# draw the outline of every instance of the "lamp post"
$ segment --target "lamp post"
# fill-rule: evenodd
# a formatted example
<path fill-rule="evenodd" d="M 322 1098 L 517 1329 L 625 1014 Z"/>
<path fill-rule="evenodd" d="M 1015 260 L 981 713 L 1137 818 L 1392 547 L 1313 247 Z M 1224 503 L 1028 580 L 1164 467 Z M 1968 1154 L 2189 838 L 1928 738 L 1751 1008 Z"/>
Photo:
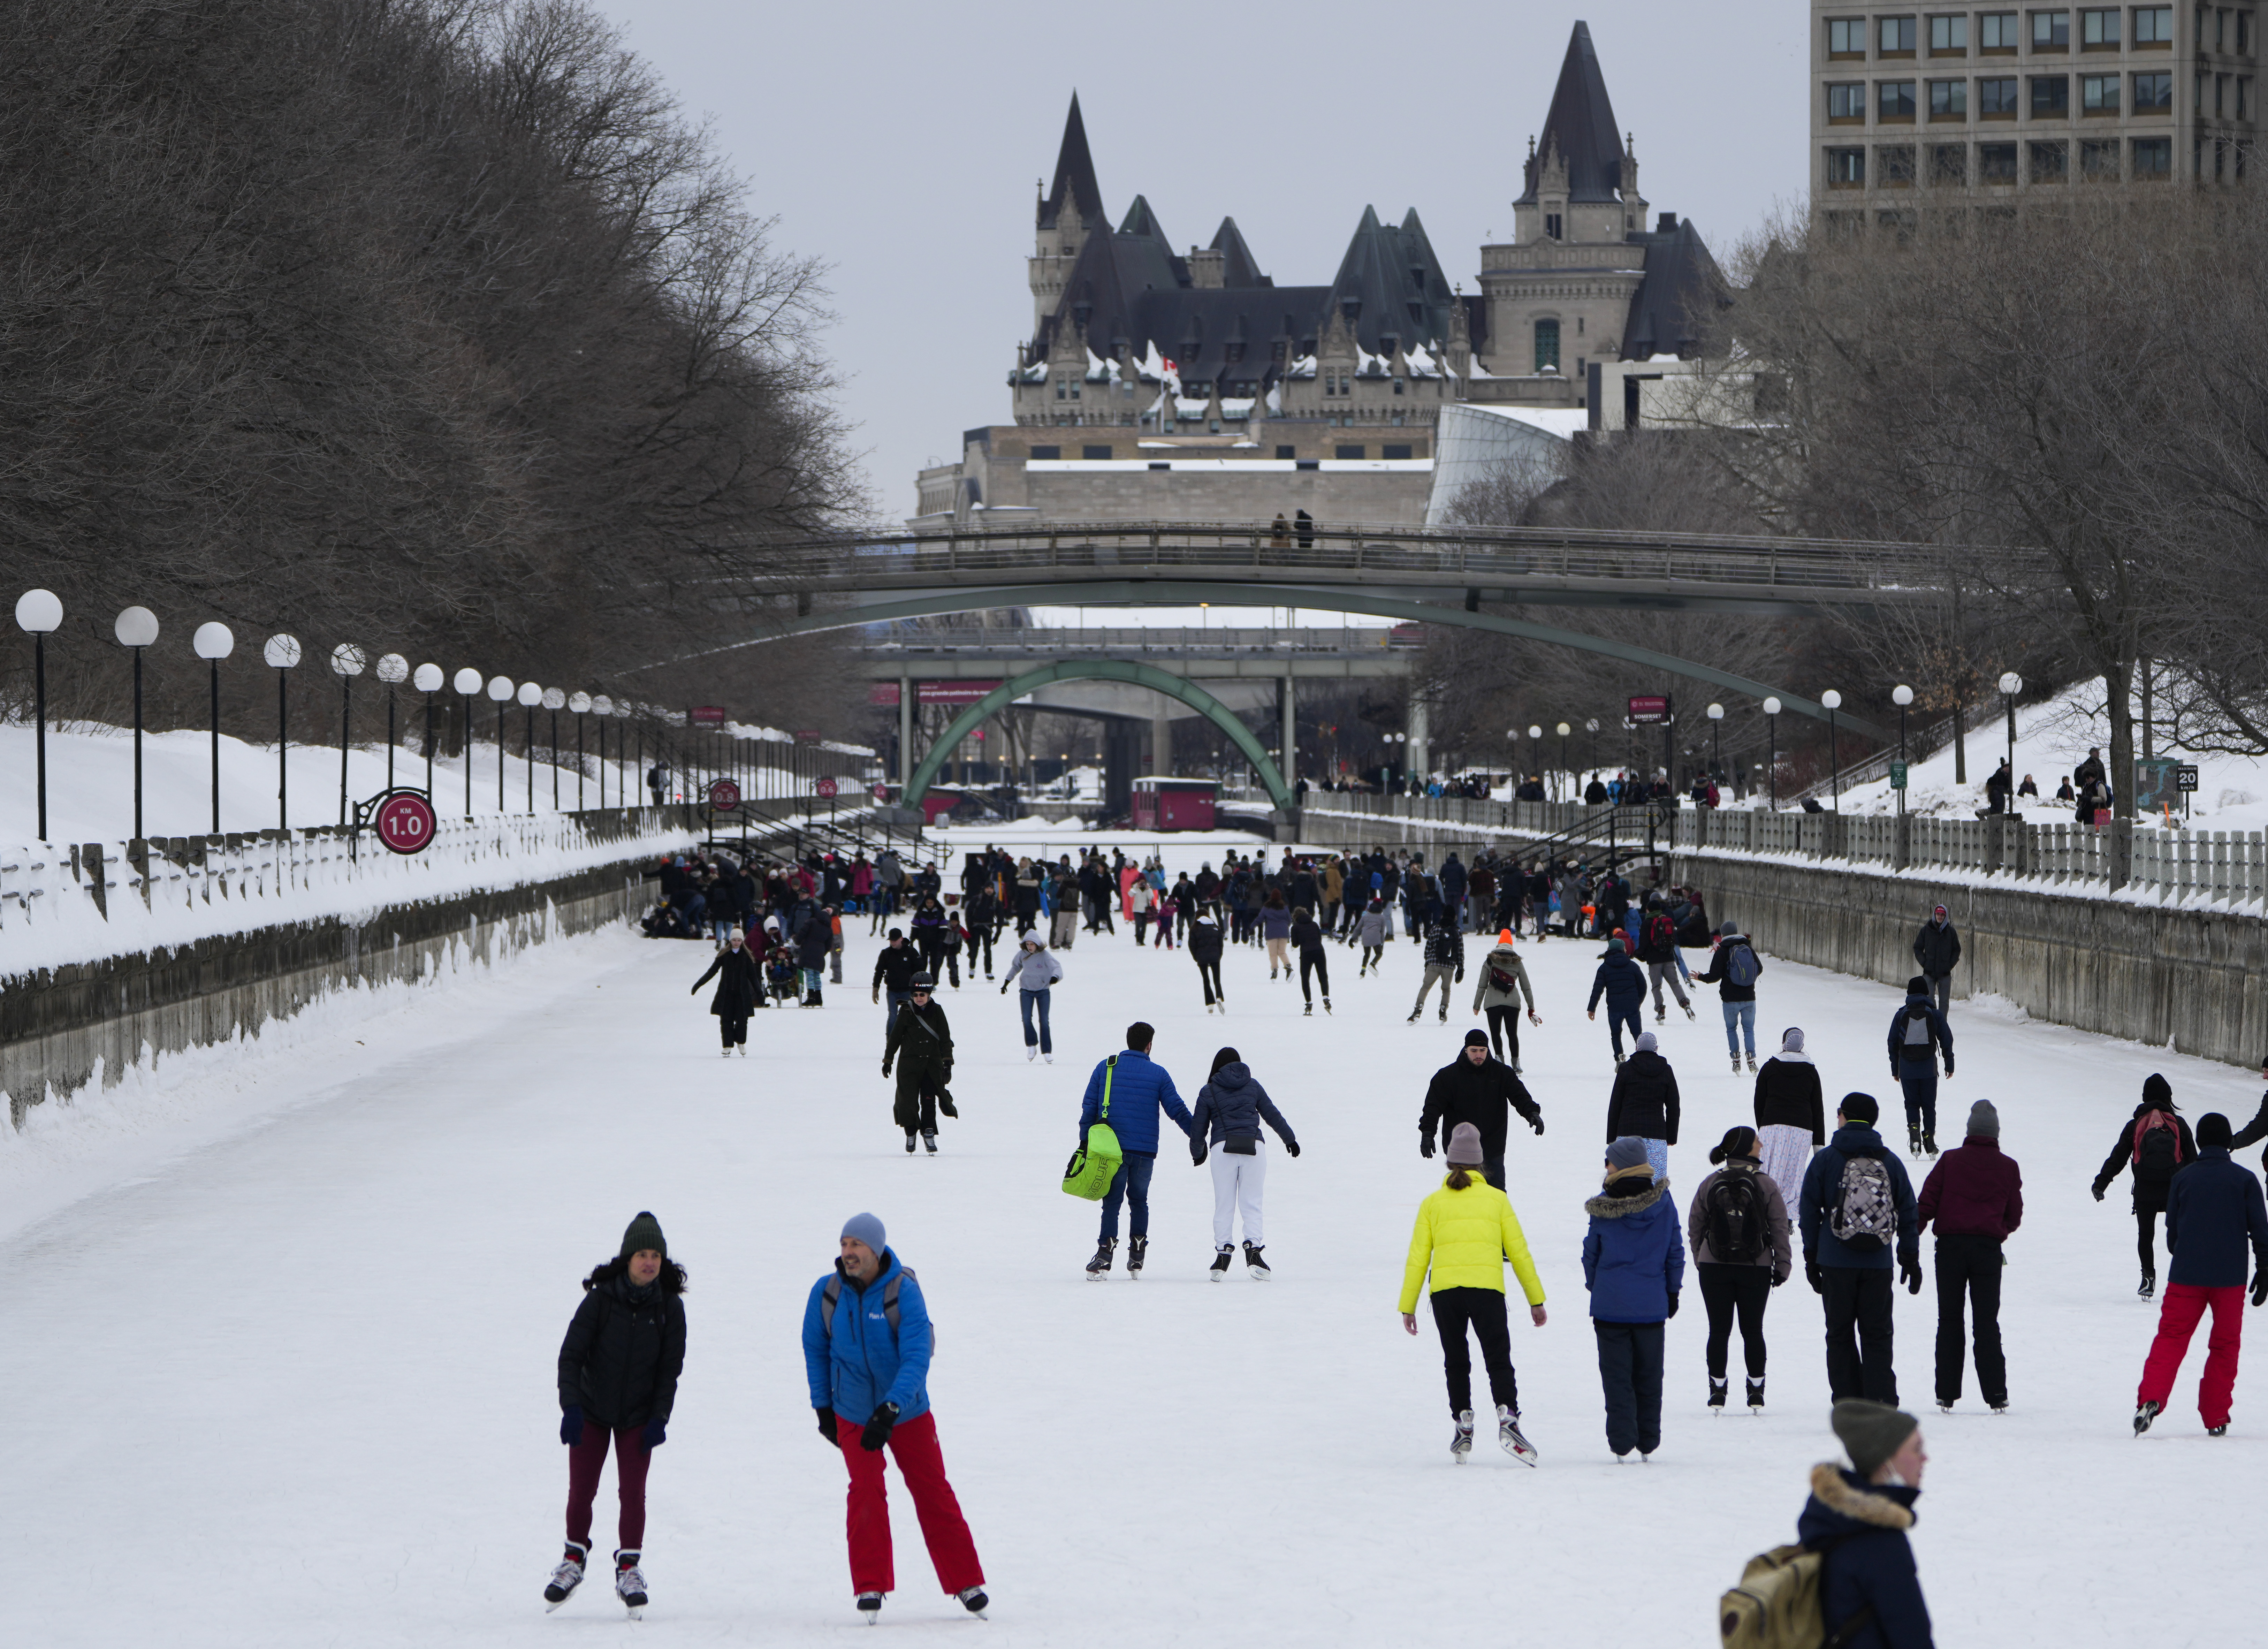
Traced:
<path fill-rule="evenodd" d="M 1834 713 L 1843 701 L 1838 691 L 1830 689 L 1821 695 L 1821 703 L 1828 710 L 1830 736 L 1830 785 L 1835 811 L 1839 813 L 1839 755 L 1837 747 L 1836 722 Z"/>
<path fill-rule="evenodd" d="M 433 796 L 436 732 L 434 723 L 433 695 L 442 688 L 445 679 L 444 673 L 438 665 L 428 662 L 417 666 L 412 679 L 413 687 L 425 697 L 424 750 L 426 770 L 426 796 L 430 805 Z"/>
<path fill-rule="evenodd" d="M 1783 706 L 1778 696 L 1768 696 L 1763 701 L 1762 708 L 1767 718 L 1768 730 L 1768 747 L 1767 772 L 1771 810 L 1777 812 L 1776 722 Z"/>
<path fill-rule="evenodd" d="M 375 673 L 380 681 L 387 684 L 387 787 L 390 792 L 394 787 L 394 769 L 397 739 L 394 687 L 409 678 L 409 667 L 403 655 L 390 652 L 380 657 L 376 665 Z"/>
<path fill-rule="evenodd" d="M 1543 761 L 1540 746 L 1543 730 L 1540 725 L 1531 725 L 1528 731 L 1531 744 L 1531 761 L 1537 770 L 1536 776 L 1540 781 Z"/>
<path fill-rule="evenodd" d="M 1718 703 L 1712 703 L 1707 705 L 1705 713 L 1712 725 L 1712 755 L 1711 777 L 1712 784 L 1722 772 L 1721 750 L 1721 724 L 1725 715 L 1724 706 Z"/>
<path fill-rule="evenodd" d="M 509 677 L 499 674 L 490 681 L 487 687 L 488 696 L 497 707 L 496 723 L 498 748 L 498 812 L 501 816 L 506 810 L 505 776 L 506 706 L 514 698 L 515 684 Z"/>
<path fill-rule="evenodd" d="M 142 741 L 143 710 L 143 651 L 158 637 L 159 622 L 151 610 L 138 606 L 127 607 L 117 615 L 114 628 L 116 640 L 133 652 L 133 717 L 134 840 L 142 840 L 144 828 Z"/>
<path fill-rule="evenodd" d="M 276 672 L 278 693 L 279 831 L 288 831 L 288 672 L 296 667 L 302 659 L 302 646 L 296 637 L 285 632 L 271 636 L 263 645 L 263 660 Z"/>
<path fill-rule="evenodd" d="M 33 637 L 35 658 L 35 752 L 38 837 L 44 843 L 48 838 L 47 800 L 47 767 L 45 753 L 45 701 L 44 644 L 46 637 L 60 627 L 63 611 L 60 599 L 45 589 L 33 589 L 20 596 L 14 609 L 18 626 Z"/>
<path fill-rule="evenodd" d="M 605 769 L 607 759 L 606 746 L 607 723 L 602 718 L 599 730 L 599 807 L 603 811 L 606 806 Z M 601 718 L 611 718 L 615 712 L 615 704 L 608 696 L 600 695 L 592 697 L 592 712 Z"/>
<path fill-rule="evenodd" d="M 219 762 L 219 705 L 218 662 L 233 652 L 233 635 L 227 626 L 217 622 L 208 622 L 199 626 L 193 637 L 193 649 L 196 655 L 210 661 L 211 833 L 216 836 L 221 835 Z"/>
<path fill-rule="evenodd" d="M 517 702 L 526 710 L 524 754 L 526 769 L 527 813 L 534 813 L 533 759 L 534 727 L 534 716 L 535 708 L 543 702 L 544 693 L 539 685 L 531 681 L 520 684 L 516 696 Z"/>
<path fill-rule="evenodd" d="M 578 738 L 578 812 L 584 810 L 585 796 L 585 761 L 584 718 L 592 708 L 591 698 L 578 690 L 568 696 L 567 706 L 575 716 Z"/>
<path fill-rule="evenodd" d="M 545 689 L 541 696 L 542 704 L 549 713 L 549 741 L 550 764 L 553 769 L 554 812 L 558 812 L 560 801 L 560 787 L 558 771 L 558 745 L 557 712 L 568 703 L 563 690 L 553 688 Z"/>
<path fill-rule="evenodd" d="M 2007 751 L 2008 786 L 2005 806 L 2011 814 L 2015 811 L 2015 791 L 2016 779 L 2014 768 L 2014 750 L 2015 740 L 2014 698 L 2022 690 L 2023 683 L 2021 676 L 2013 671 L 2003 674 L 1997 683 L 2003 696 L 2006 713 Z"/>
<path fill-rule="evenodd" d="M 1600 723 L 1596 718 L 1586 719 L 1585 726 L 1589 737 L 1589 755 L 1590 764 L 1595 773 L 1597 767 L 1596 737 L 1600 728 Z M 1572 788 L 1572 773 L 1570 784 Z"/>
<path fill-rule="evenodd" d="M 1907 712 L 1914 698 L 1913 689 L 1904 683 L 1894 687 L 1891 696 L 1899 711 L 1899 749 L 1898 761 L 1902 770 L 1907 767 Z M 1896 787 L 1897 811 L 1902 816 L 1906 811 L 1906 785 L 1903 784 Z"/>
<path fill-rule="evenodd" d="M 340 811 L 339 823 L 345 826 L 349 818 L 349 759 L 350 741 L 350 687 L 352 679 L 361 674 L 365 666 L 365 656 L 361 648 L 350 643 L 342 643 L 334 647 L 329 656 L 329 666 L 342 681 L 342 714 Z"/>
<path fill-rule="evenodd" d="M 472 778 L 473 703 L 484 683 L 479 670 L 467 666 L 459 668 L 452 679 L 452 686 L 460 695 L 463 710 L 464 816 L 468 822 L 472 817 Z"/>
<path fill-rule="evenodd" d="M 1557 723 L 1556 731 L 1562 745 L 1562 763 L 1563 774 L 1567 766 L 1568 748 L 1568 740 L 1572 732 L 1571 725 L 1564 720 Z"/>

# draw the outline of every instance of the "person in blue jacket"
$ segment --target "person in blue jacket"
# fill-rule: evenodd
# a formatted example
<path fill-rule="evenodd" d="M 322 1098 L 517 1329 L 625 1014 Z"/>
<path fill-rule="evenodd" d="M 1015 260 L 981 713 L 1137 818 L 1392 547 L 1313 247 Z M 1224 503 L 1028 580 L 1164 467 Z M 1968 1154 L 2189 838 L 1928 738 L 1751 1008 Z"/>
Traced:
<path fill-rule="evenodd" d="M 1798 1540 L 1823 1554 L 1820 1600 L 1829 1640 L 1846 1649 L 1933 1649 L 1932 1627 L 1908 1536 L 1927 1460 L 1917 1418 L 1889 1405 L 1861 1400 L 1842 1400 L 1833 1405 L 1830 1423 L 1852 1461 L 1852 1470 L 1822 1462 L 1810 1474 L 1811 1494 L 1797 1520 Z"/>
<path fill-rule="evenodd" d="M 980 1618 L 989 1603 L 973 1539 L 944 1469 L 925 1383 L 933 1346 L 932 1329 L 916 1277 L 887 1246 L 884 1225 L 874 1214 L 861 1212 L 844 1223 L 836 1264 L 811 1288 L 801 1331 L 809 1390 L 821 1435 L 841 1452 L 848 1469 L 847 1538 L 857 1607 L 872 1624 L 895 1579 L 881 1450 L 887 1445 L 913 1499 L 927 1548 L 942 1587 Z"/>
<path fill-rule="evenodd" d="M 1119 1140 L 1123 1160 L 1102 1202 L 1098 1248 L 1085 1270 L 1090 1280 L 1102 1280 L 1110 1270 L 1116 1245 L 1121 1205 L 1130 1199 L 1129 1277 L 1138 1278 L 1145 1261 L 1149 1214 L 1148 1192 L 1157 1154 L 1161 1106 L 1187 1137 L 1192 1133 L 1192 1115 L 1177 1093 L 1169 1074 L 1149 1057 L 1155 1031 L 1149 1024 L 1138 1021 L 1126 1028 L 1126 1049 L 1096 1065 L 1083 1096 L 1078 1140 L 1083 1148 L 1091 1124 L 1105 1120 Z M 1103 1104 L 1108 1088 L 1108 1115 Z"/>
<path fill-rule="evenodd" d="M 1587 1017 L 1594 1020 L 1602 994 L 1607 999 L 1613 1056 L 1618 1067 L 1624 1061 L 1622 1034 L 1625 1023 L 1633 1041 L 1641 1034 L 1640 1019 L 1646 991 L 1646 973 L 1629 957 L 1620 935 L 1609 939 L 1607 950 L 1597 969 L 1587 1007 Z"/>
<path fill-rule="evenodd" d="M 1939 1060 L 1941 1056 L 1945 1078 L 1953 1077 L 1955 1064 L 1952 1035 L 1943 1012 L 1932 1000 L 1928 978 L 1918 975 L 1910 979 L 1904 1005 L 1897 1011 L 1889 1025 L 1887 1049 L 1893 1078 L 1901 1083 L 1909 1131 L 1909 1155 L 1938 1155 L 1934 1141 Z"/>
<path fill-rule="evenodd" d="M 1922 1288 L 1917 1201 L 1903 1161 L 1889 1152 L 1875 1128 L 1879 1104 L 1873 1095 L 1852 1092 L 1838 1106 L 1837 1130 L 1807 1167 L 1796 1204 L 1808 1281 L 1824 1299 L 1827 1369 L 1832 1399 L 1859 1397 L 1896 1405 L 1896 1388 L 1893 1362 L 1893 1260 L 1911 1294 Z"/>
<path fill-rule="evenodd" d="M 1607 1442 L 1620 1463 L 1634 1447 L 1646 1457 L 1660 1447 L 1666 1318 L 1675 1315 L 1686 1263 L 1681 1224 L 1666 1181 L 1656 1183 L 1644 1139 L 1633 1136 L 1616 1138 L 1607 1146 L 1604 1189 L 1584 1204 L 1590 1222 L 1582 1245 L 1582 1262 L 1594 1330 L 1605 1404 Z"/>

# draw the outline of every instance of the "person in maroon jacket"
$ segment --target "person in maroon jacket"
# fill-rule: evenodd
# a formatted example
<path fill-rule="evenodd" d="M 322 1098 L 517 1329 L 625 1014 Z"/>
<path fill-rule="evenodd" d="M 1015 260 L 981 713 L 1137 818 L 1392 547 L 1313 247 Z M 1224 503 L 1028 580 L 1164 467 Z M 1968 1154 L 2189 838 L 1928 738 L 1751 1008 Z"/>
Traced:
<path fill-rule="evenodd" d="M 1916 1204 L 1919 1224 L 1925 1231 L 1934 1222 L 1937 1230 L 1936 1271 L 1940 1317 L 1936 1343 L 1936 1395 L 1940 1410 L 1949 1411 L 1962 1392 L 1964 1298 L 1973 1315 L 1974 1358 L 1981 1393 L 1994 1413 L 2005 1412 L 2008 1401 L 2006 1365 L 1998 1321 L 2003 1265 L 2003 1241 L 2020 1226 L 2022 1211 L 2021 1173 L 2016 1163 L 2000 1151 L 1998 1112 L 1989 1101 L 1978 1101 L 1970 1109 L 1963 1146 L 1938 1159 L 1925 1182 Z"/>

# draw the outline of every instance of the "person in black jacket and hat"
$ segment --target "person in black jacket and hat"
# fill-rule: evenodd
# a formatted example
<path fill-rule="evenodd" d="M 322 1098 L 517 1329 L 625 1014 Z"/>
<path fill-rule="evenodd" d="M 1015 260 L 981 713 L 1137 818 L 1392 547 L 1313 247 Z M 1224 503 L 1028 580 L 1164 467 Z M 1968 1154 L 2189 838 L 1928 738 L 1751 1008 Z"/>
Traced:
<path fill-rule="evenodd" d="M 557 1609 L 582 1582 L 590 1549 L 594 1498 L 610 1445 L 615 1452 L 620 1498 L 615 1583 L 618 1595 L 635 1617 L 648 1601 L 641 1559 L 645 1516 L 644 1487 L 652 1451 L 664 1443 L 686 1352 L 685 1269 L 668 1258 L 666 1239 L 653 1214 L 641 1211 L 626 1229 L 617 1257 L 595 1268 L 584 1283 L 584 1296 L 562 1342 L 557 1362 L 561 1441 L 571 1449 L 565 1554 L 544 1591 L 549 1608 Z"/>
<path fill-rule="evenodd" d="M 1814 1467 L 1810 1479 L 1811 1494 L 1798 1520 L 1797 1536 L 1801 1544 L 1823 1553 L 1819 1600 L 1830 1642 L 1844 1649 L 1933 1649 L 1933 1631 L 1909 1540 L 1927 1459 L 1917 1418 L 1886 1403 L 1846 1398 L 1834 1404 L 1830 1422 L 1853 1463 L 1848 1471 L 1829 1462 Z"/>
<path fill-rule="evenodd" d="M 1940 1014 L 1949 1012 L 1950 974 L 1961 959 L 1962 950 L 1959 935 L 1951 923 L 1946 905 L 1933 905 L 1931 918 L 1919 928 L 1911 946 L 1916 963 L 1926 981 L 1927 991 Z"/>
<path fill-rule="evenodd" d="M 1927 980 L 1919 975 L 1909 980 L 1905 1002 L 1890 1022 L 1885 1044 L 1893 1078 L 1901 1084 L 1909 1131 L 1909 1155 L 1938 1155 L 1934 1142 L 1939 1059 L 1941 1056 L 1944 1074 L 1949 1080 L 1955 1069 L 1953 1041 L 1942 1012 L 1931 1002 Z"/>
<path fill-rule="evenodd" d="M 729 932 L 726 946 L 718 951 L 708 969 L 696 981 L 688 994 L 696 994 L 712 976 L 718 979 L 709 1012 L 718 1019 L 724 1056 L 730 1057 L 736 1046 L 745 1057 L 747 1021 L 755 1007 L 764 1005 L 761 971 L 746 947 L 743 932 L 736 927 Z"/>
<path fill-rule="evenodd" d="M 885 1034 L 895 1027 L 895 1020 L 909 996 L 914 977 L 924 971 L 919 951 L 908 942 L 902 928 L 890 928 L 886 946 L 878 953 L 873 971 L 872 999 L 879 1004 L 887 990 L 889 1005 Z"/>
<path fill-rule="evenodd" d="M 1668 1147 L 1676 1143 L 1681 1103 L 1675 1075 L 1668 1062 L 1659 1053 L 1656 1034 L 1649 1030 L 1638 1035 L 1632 1055 L 1616 1071 L 1607 1113 L 1606 1138 L 1610 1145 L 1617 1137 L 1636 1137 L 1645 1140 L 1646 1157 L 1657 1185 L 1668 1182 Z"/>
<path fill-rule="evenodd" d="M 2268 1139 L 2268 1093 L 2264 1093 L 2260 1105 L 2253 1119 L 2234 1133 L 2231 1141 L 2232 1152 L 2247 1148 L 2252 1145 Z M 2264 1082 L 2268 1082 L 2268 1058 L 2262 1061 L 2262 1076 Z M 2268 1172 L 2268 1152 L 2263 1152 L 2263 1172 Z"/>
<path fill-rule="evenodd" d="M 2094 1198 L 2101 1203 L 2110 1184 L 2128 1166 L 2133 1170 L 2132 1206 L 2137 1223 L 2137 1248 L 2142 1272 L 2138 1296 L 2154 1298 L 2156 1288 L 2155 1229 L 2158 1217 L 2166 1208 L 2168 1193 L 2175 1174 L 2198 1159 L 2198 1145 L 2173 1099 L 2169 1084 L 2161 1074 L 2154 1073 L 2145 1082 L 2142 1097 L 2132 1117 L 2122 1126 L 2117 1138 L 2092 1185 Z"/>
<path fill-rule="evenodd" d="M 924 973 L 912 978 L 909 1000 L 889 1027 L 881 1069 L 886 1078 L 891 1076 L 893 1063 L 898 1065 L 894 1114 L 898 1125 L 904 1130 L 906 1152 L 914 1152 L 917 1133 L 930 1155 L 937 1154 L 937 1115 L 958 1116 L 949 1089 L 953 1060 L 953 1041 L 944 1006 L 932 999 L 935 979 Z"/>
<path fill-rule="evenodd" d="M 1491 1056 L 1487 1035 L 1483 1030 L 1467 1031 L 1461 1056 L 1436 1072 L 1429 1085 L 1419 1123 L 1422 1157 L 1432 1159 L 1438 1140 L 1444 1148 L 1457 1123 L 1472 1123 L 1482 1137 L 1484 1177 L 1500 1190 L 1505 1189 L 1504 1167 L 1510 1111 L 1516 1110 L 1539 1136 L 1545 1130 L 1540 1108 L 1509 1066 Z"/>

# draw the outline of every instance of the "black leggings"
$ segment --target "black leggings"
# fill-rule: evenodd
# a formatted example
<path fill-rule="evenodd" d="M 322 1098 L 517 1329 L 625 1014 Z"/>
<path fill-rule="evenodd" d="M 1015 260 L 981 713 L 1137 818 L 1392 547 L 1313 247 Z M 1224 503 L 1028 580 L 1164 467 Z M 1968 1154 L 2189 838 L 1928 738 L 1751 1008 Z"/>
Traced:
<path fill-rule="evenodd" d="M 1762 1324 L 1771 1292 L 1771 1268 L 1767 1265 L 1705 1263 L 1696 1266 L 1709 1324 L 1706 1345 L 1707 1368 L 1712 1380 L 1726 1378 L 1729 1342 L 1736 1314 L 1743 1347 L 1748 1379 L 1760 1381 L 1764 1376 L 1767 1353 Z"/>
<path fill-rule="evenodd" d="M 1466 1330 L 1469 1325 L 1479 1341 L 1493 1402 L 1518 1414 L 1516 1380 L 1511 1357 L 1506 1294 L 1502 1291 L 1476 1287 L 1435 1289 L 1430 1299 L 1441 1343 L 1452 1417 L 1471 1410 L 1471 1366 Z"/>
<path fill-rule="evenodd" d="M 748 1015 L 745 1013 L 718 1015 L 718 1022 L 723 1045 L 727 1049 L 746 1043 Z"/>
<path fill-rule="evenodd" d="M 1498 1058 L 1517 1065 L 1520 1056 L 1519 1034 L 1520 1011 L 1517 1003 L 1491 1005 L 1485 1011 L 1492 1048 Z M 1508 1042 L 1510 1052 L 1507 1056 L 1504 1044 Z"/>
<path fill-rule="evenodd" d="M 1198 966 L 1206 1006 L 1214 1004 L 1216 994 L 1225 1002 L 1225 988 L 1221 985 L 1219 962 L 1199 961 Z"/>
<path fill-rule="evenodd" d="M 1302 985 L 1303 1000 L 1312 1003 L 1313 996 L 1309 983 L 1311 971 L 1320 978 L 1322 996 L 1328 1001 L 1330 992 L 1326 956 L 1319 950 L 1302 949 L 1300 959 L 1300 981 Z"/>
<path fill-rule="evenodd" d="M 1381 961 L 1382 954 L 1382 946 L 1366 944 L 1362 946 L 1362 960 L 1359 972 L 1366 969 L 1374 969 Z"/>
<path fill-rule="evenodd" d="M 2154 1277 L 2157 1270 L 2155 1260 L 2155 1232 L 2157 1220 L 2161 1211 L 2158 1208 L 2137 1206 L 2135 1210 L 2138 1229 L 2138 1252 L 2143 1274 Z"/>

